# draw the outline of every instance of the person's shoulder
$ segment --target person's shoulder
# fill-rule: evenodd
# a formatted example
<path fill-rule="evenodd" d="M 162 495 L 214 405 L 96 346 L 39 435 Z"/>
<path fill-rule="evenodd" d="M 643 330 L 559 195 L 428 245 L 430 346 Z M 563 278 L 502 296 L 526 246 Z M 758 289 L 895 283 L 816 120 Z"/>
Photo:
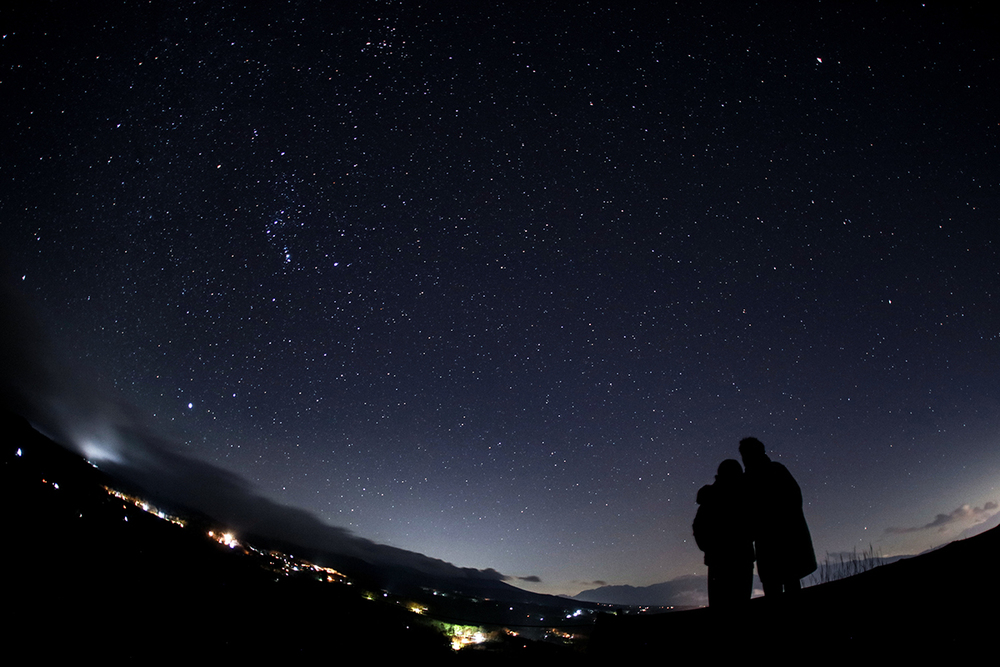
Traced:
<path fill-rule="evenodd" d="M 767 470 L 773 474 L 776 473 L 788 473 L 788 469 L 784 464 L 774 460 L 770 460 L 767 465 Z"/>
<path fill-rule="evenodd" d="M 777 462 L 771 462 L 771 478 L 776 482 L 784 484 L 797 486 L 795 478 L 785 465 Z"/>
<path fill-rule="evenodd" d="M 699 489 L 696 499 L 697 504 L 704 505 L 705 503 L 710 502 L 713 496 L 714 490 L 712 485 L 705 485 Z"/>
<path fill-rule="evenodd" d="M 793 478 L 790 472 L 784 464 L 772 460 L 768 462 L 762 471 L 762 475 L 772 483 L 776 483 L 786 479 Z"/>

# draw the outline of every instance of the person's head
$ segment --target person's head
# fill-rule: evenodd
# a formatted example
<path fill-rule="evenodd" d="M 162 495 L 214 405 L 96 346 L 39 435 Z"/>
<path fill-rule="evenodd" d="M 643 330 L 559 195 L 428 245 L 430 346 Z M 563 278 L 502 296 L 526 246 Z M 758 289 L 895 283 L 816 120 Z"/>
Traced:
<path fill-rule="evenodd" d="M 765 448 L 762 442 L 753 437 L 747 437 L 740 440 L 739 451 L 745 467 L 751 465 L 755 462 L 760 461 L 766 458 Z"/>
<path fill-rule="evenodd" d="M 716 479 L 725 483 L 725 482 L 737 479 L 742 475 L 743 470 L 739 462 L 734 459 L 727 459 L 720 464 L 717 472 Z"/>

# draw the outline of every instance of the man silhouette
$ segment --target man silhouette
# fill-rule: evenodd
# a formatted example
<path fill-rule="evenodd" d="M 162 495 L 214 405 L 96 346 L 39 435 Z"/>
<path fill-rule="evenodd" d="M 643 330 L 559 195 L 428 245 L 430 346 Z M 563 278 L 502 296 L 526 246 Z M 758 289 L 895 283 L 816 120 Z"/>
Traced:
<path fill-rule="evenodd" d="M 784 595 L 800 590 L 800 579 L 816 570 L 817 565 L 809 531 L 802 509 L 802 497 L 800 488 L 785 466 L 772 460 L 766 455 L 764 446 L 758 439 L 750 437 L 741 440 L 739 449 L 745 468 L 745 479 L 751 511 L 751 524 L 755 545 L 758 573 L 766 597 Z"/>

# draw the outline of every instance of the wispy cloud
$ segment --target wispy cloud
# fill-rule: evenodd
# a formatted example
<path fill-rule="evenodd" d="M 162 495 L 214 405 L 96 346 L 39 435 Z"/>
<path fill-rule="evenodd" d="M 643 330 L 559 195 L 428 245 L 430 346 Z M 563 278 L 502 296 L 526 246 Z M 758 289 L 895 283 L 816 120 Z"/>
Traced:
<path fill-rule="evenodd" d="M 580 580 L 573 580 L 571 583 L 575 586 L 580 586 L 588 588 L 604 586 L 608 585 L 608 582 L 603 580 L 586 581 Z"/>
<path fill-rule="evenodd" d="M 950 524 L 972 520 L 977 523 L 984 521 L 990 517 L 994 511 L 998 509 L 998 502 L 988 501 L 981 507 L 976 507 L 966 504 L 947 514 L 937 514 L 934 520 L 924 525 L 904 528 L 892 527 L 887 528 L 885 532 L 891 534 L 903 534 L 935 529 L 942 533 Z"/>

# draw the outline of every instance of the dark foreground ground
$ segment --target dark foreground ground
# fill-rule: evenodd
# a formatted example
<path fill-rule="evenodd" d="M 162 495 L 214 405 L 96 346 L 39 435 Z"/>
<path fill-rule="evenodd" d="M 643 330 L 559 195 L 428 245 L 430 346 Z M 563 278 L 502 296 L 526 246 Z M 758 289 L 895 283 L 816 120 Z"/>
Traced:
<path fill-rule="evenodd" d="M 884 566 L 849 579 L 807 589 L 784 605 L 763 598 L 751 601 L 743 613 L 723 618 L 706 609 L 647 616 L 600 616 L 590 636 L 565 647 L 511 637 L 487 650 L 453 652 L 444 636 L 397 605 L 364 599 L 355 586 L 317 585 L 309 578 L 277 577 L 238 553 L 205 539 L 202 532 L 173 525 L 107 494 L 101 473 L 33 431 L 21 420 L 4 419 L 0 515 L 3 562 L 2 600 L 9 615 L 2 632 L 10 655 L 23 655 L 28 662 L 91 658 L 164 664 L 190 660 L 289 664 L 427 659 L 446 663 L 614 664 L 638 662 L 689 664 L 693 661 L 727 659 L 753 664 L 755 656 L 770 664 L 946 658 L 987 665 L 995 662 L 994 636 L 1000 624 L 1000 530 L 996 529 L 925 555 Z"/>
<path fill-rule="evenodd" d="M 931 659 L 962 660 L 974 665 L 997 663 L 995 637 L 1000 627 L 1000 528 L 949 545 L 930 553 L 892 563 L 846 579 L 805 589 L 782 605 L 763 597 L 751 601 L 743 613 L 720 617 L 709 609 L 646 617 L 600 616 L 589 647 L 589 655 L 597 659 L 667 660 L 671 658 L 748 660 L 764 657 L 768 664 L 828 664 L 832 662 L 915 659 L 921 664 Z"/>

